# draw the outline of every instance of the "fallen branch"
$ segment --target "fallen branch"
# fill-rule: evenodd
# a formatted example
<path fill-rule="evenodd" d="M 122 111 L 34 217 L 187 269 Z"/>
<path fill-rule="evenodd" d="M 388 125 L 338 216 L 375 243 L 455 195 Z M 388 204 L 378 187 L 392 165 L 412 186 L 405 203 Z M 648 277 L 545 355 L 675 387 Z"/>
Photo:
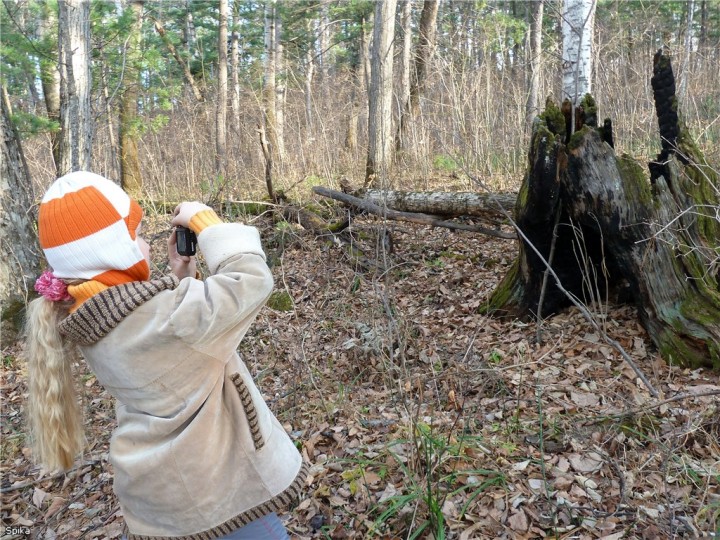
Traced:
<path fill-rule="evenodd" d="M 437 215 L 447 217 L 465 216 L 470 217 L 480 217 L 486 219 L 504 219 L 503 210 L 513 214 L 517 198 L 517 193 L 498 193 L 458 192 L 414 192 L 387 190 L 371 190 L 362 193 L 362 198 L 375 204 L 382 206 L 386 205 L 398 211 Z"/>
<path fill-rule="evenodd" d="M 695 393 L 684 393 L 653 403 L 647 404 L 625 412 L 601 416 L 584 425 L 593 425 L 607 421 L 609 419 L 619 419 L 650 411 L 667 404 L 693 398 L 710 397 L 720 395 L 720 389 L 716 389 Z"/>
<path fill-rule="evenodd" d="M 78 470 L 90 465 L 91 466 L 96 465 L 100 460 L 93 460 L 79 463 L 70 469 L 65 471 L 58 471 L 51 475 L 42 477 L 35 479 L 13 484 L 9 486 L 0 489 L 0 493 L 5 494 L 14 491 L 21 490 L 34 485 L 66 476 L 75 476 Z"/>
<path fill-rule="evenodd" d="M 417 213 L 403 212 L 380 206 L 369 201 L 355 197 L 351 195 L 319 186 L 315 186 L 312 191 L 319 195 L 337 200 L 351 205 L 384 218 L 393 220 L 447 228 L 457 230 L 463 230 L 467 231 L 505 239 L 515 239 L 516 235 L 514 234 L 475 225 L 471 225 L 449 221 L 442 220 L 430 215 Z"/>

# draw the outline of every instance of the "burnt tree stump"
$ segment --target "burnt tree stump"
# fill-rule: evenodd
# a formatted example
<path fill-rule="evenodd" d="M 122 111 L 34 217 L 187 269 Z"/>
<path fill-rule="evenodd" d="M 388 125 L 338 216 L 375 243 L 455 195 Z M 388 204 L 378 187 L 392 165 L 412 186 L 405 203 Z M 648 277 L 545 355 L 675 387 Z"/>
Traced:
<path fill-rule="evenodd" d="M 649 174 L 633 157 L 615 155 L 609 119 L 598 129 L 596 106 L 591 96 L 586 96 L 575 115 L 577 131 L 571 134 L 568 103 L 561 109 L 550 101 L 534 125 L 528 157 L 530 162 L 515 207 L 516 224 L 528 240 L 521 238 L 518 258 L 488 300 L 484 311 L 501 317 L 528 318 L 537 315 L 546 266 L 527 242 L 531 242 L 547 261 L 550 252 L 554 226 L 558 218 L 557 237 L 551 265 L 565 289 L 587 304 L 605 296 L 630 302 L 637 307 L 640 321 L 666 361 L 690 367 L 720 367 L 720 184 L 717 171 L 708 165 L 678 115 L 674 79 L 669 58 L 659 51 L 654 58 L 653 86 L 662 150 L 655 160 L 648 164 Z M 542 306 L 542 315 L 554 314 L 572 303 L 550 277 Z"/>

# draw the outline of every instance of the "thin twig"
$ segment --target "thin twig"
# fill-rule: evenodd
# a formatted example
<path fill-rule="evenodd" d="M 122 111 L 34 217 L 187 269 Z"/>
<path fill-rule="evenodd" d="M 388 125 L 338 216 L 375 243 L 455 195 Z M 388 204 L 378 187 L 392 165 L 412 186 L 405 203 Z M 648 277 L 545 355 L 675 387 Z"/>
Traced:
<path fill-rule="evenodd" d="M 97 459 L 92 461 L 85 461 L 66 471 L 59 471 L 49 476 L 45 476 L 33 480 L 29 480 L 9 486 L 1 488 L 0 491 L 2 494 L 24 489 L 31 486 L 47 481 L 56 479 L 65 476 L 69 476 L 75 473 L 80 469 L 89 466 L 95 465 L 100 462 Z"/>
<path fill-rule="evenodd" d="M 550 251 L 548 257 L 548 267 L 544 273 L 543 278 L 537 311 L 537 328 L 536 339 L 538 343 L 542 343 L 542 325 L 543 321 L 542 316 L 542 308 L 547 287 L 548 275 L 549 275 L 548 270 L 553 263 L 555 250 L 557 242 L 557 232 L 559 224 L 562 206 L 562 201 L 561 197 L 558 201 L 553 229 L 553 236 L 551 242 Z"/>
<path fill-rule="evenodd" d="M 679 394 L 675 396 L 656 402 L 644 405 L 643 406 L 620 413 L 606 415 L 594 419 L 584 425 L 592 425 L 603 422 L 611 418 L 621 418 L 649 411 L 670 403 L 687 399 L 702 397 L 709 397 L 717 395 L 720 395 L 720 389 L 715 390 L 709 390 L 704 392 Z"/>

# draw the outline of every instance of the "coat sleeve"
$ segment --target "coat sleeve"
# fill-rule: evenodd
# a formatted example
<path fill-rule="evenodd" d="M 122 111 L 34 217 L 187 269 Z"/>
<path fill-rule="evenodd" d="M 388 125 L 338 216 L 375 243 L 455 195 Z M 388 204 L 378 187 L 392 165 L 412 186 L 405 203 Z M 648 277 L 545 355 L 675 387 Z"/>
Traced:
<path fill-rule="evenodd" d="M 185 277 L 175 291 L 175 308 L 171 313 L 168 322 L 173 332 L 188 345 L 207 354 L 227 359 L 233 353 L 272 291 L 273 285 L 272 275 L 267 265 L 257 228 L 231 223 L 215 225 L 204 230 L 198 236 L 198 244 L 212 275 L 202 281 Z"/>

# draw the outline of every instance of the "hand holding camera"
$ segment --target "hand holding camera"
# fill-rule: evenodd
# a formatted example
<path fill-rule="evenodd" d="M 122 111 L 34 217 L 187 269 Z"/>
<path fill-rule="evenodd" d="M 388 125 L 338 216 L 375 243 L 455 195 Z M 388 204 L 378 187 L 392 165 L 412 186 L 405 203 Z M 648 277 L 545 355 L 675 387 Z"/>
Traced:
<path fill-rule="evenodd" d="M 184 256 L 193 256 L 196 254 L 197 238 L 193 231 L 185 227 L 178 225 L 175 230 L 176 238 L 176 246 L 178 254 Z"/>

